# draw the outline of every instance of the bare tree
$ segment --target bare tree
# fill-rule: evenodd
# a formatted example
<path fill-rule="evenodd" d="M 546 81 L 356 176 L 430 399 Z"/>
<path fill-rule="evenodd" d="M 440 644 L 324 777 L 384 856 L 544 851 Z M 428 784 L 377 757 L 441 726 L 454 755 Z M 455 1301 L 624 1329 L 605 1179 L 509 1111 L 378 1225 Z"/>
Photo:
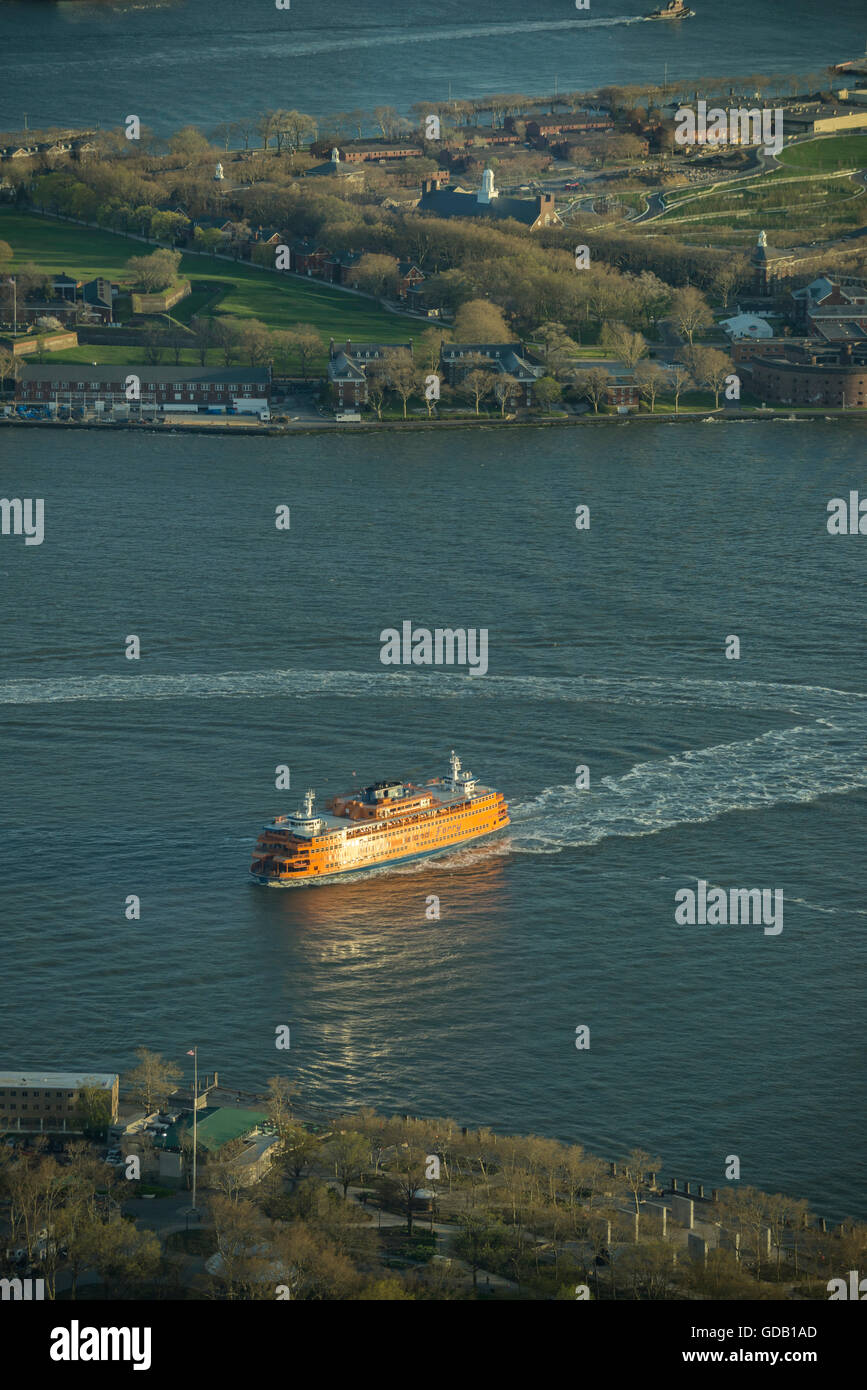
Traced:
<path fill-rule="evenodd" d="M 667 375 L 656 361 L 648 359 L 638 363 L 636 369 L 636 378 L 641 396 L 649 407 L 651 413 L 655 412 L 655 403 L 658 394 L 665 389 L 668 383 Z"/>
<path fill-rule="evenodd" d="M 675 414 L 679 413 L 679 404 L 680 398 L 684 391 L 689 389 L 695 385 L 694 379 L 691 372 L 685 363 L 675 363 L 668 369 L 668 379 L 674 395 L 675 405 Z"/>
<path fill-rule="evenodd" d="M 408 349 L 403 348 L 389 354 L 387 361 L 387 379 L 389 387 L 401 398 L 403 409 L 403 418 L 407 419 L 407 401 L 420 388 L 420 376 L 413 359 L 412 355 Z"/>
<path fill-rule="evenodd" d="M 602 367 L 592 367 L 575 373 L 574 380 L 575 390 L 579 397 L 586 399 L 593 405 L 594 413 L 598 413 L 600 403 L 604 401 L 607 390 L 612 380 L 610 373 Z"/>

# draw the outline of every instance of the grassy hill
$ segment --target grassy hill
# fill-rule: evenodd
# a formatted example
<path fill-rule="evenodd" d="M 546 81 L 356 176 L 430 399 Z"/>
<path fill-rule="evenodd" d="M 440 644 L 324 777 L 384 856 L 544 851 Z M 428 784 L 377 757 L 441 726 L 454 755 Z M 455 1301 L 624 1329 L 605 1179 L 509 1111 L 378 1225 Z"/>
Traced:
<path fill-rule="evenodd" d="M 327 345 L 330 336 L 361 341 L 402 342 L 424 330 L 425 324 L 385 312 L 377 303 L 317 283 L 203 255 L 184 254 L 179 272 L 201 287 L 196 297 L 203 308 L 214 302 L 220 314 L 261 320 L 271 329 L 288 329 L 301 322 L 315 325 Z M 126 260 L 154 249 L 136 239 L 0 206 L 0 237 L 14 248 L 13 266 L 29 261 L 50 272 L 89 278 L 99 275 L 118 281 L 124 277 Z M 90 360 L 100 360 L 101 347 L 90 347 L 85 354 Z M 184 300 L 177 306 L 175 316 L 187 320 Z"/>
<path fill-rule="evenodd" d="M 822 137 L 788 146 L 779 155 L 780 161 L 796 170 L 807 172 L 832 172 L 839 169 L 862 169 L 867 167 L 867 133 L 858 133 L 827 137 Z"/>

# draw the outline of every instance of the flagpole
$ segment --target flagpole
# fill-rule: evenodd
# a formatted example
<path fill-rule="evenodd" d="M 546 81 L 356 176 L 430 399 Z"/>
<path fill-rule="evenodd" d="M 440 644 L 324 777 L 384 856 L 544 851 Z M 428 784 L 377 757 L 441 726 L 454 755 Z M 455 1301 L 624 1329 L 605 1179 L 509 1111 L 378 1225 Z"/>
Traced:
<path fill-rule="evenodd" d="M 197 1159 L 197 1045 L 194 1049 L 194 1099 L 193 1122 L 193 1176 L 192 1199 L 192 1208 L 196 1210 Z"/>

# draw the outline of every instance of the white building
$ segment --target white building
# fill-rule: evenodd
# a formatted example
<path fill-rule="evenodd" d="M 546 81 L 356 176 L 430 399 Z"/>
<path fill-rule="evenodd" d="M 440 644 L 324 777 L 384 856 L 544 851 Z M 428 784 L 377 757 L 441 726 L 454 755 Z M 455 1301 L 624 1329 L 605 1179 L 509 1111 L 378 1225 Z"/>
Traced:
<path fill-rule="evenodd" d="M 741 313 L 721 322 L 721 325 L 731 339 L 750 339 L 773 338 L 774 330 L 766 319 L 755 314 Z"/>

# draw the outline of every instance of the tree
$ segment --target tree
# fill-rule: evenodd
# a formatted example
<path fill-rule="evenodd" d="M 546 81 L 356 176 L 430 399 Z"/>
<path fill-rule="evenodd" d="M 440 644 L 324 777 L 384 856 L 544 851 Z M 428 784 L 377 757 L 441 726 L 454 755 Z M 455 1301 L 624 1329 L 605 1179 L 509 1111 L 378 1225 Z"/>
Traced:
<path fill-rule="evenodd" d="M 369 253 L 364 253 L 352 273 L 359 288 L 378 297 L 384 295 L 395 295 L 397 290 L 398 276 L 398 262 L 396 257 Z"/>
<path fill-rule="evenodd" d="M 299 1090 L 298 1084 L 283 1076 L 277 1075 L 267 1079 L 267 1111 L 270 1120 L 275 1126 L 282 1145 L 291 1126 L 293 1101 Z"/>
<path fill-rule="evenodd" d="M 655 1172 L 660 1169 L 662 1162 L 661 1158 L 653 1157 L 646 1151 L 636 1148 L 631 1151 L 622 1169 L 624 1183 L 634 1200 L 636 1216 L 639 1212 L 639 1193 L 645 1185 L 646 1176 L 648 1172 Z"/>
<path fill-rule="evenodd" d="M 175 365 L 179 365 L 184 348 L 190 346 L 191 340 L 191 333 L 181 324 L 173 320 L 167 325 L 163 335 L 163 340 L 166 346 L 171 353 Z"/>
<path fill-rule="evenodd" d="M 238 354 L 239 346 L 238 326 L 234 320 L 226 316 L 218 316 L 212 319 L 213 341 L 222 353 L 224 365 L 229 368 L 234 362 Z"/>
<path fill-rule="evenodd" d="M 611 322 L 604 325 L 601 337 L 601 343 L 629 368 L 634 368 L 640 359 L 648 353 L 648 345 L 642 334 L 631 330 L 624 324 L 619 322 Z"/>
<path fill-rule="evenodd" d="M 607 389 L 612 379 L 607 370 L 598 366 L 575 372 L 574 383 L 577 396 L 592 402 L 594 413 L 598 413 L 600 403 L 604 400 Z"/>
<path fill-rule="evenodd" d="M 675 406 L 675 414 L 679 413 L 679 400 L 683 392 L 695 385 L 692 374 L 685 363 L 676 363 L 668 369 L 668 379 L 674 394 Z"/>
<path fill-rule="evenodd" d="M 693 286 L 685 286 L 675 291 L 671 305 L 671 318 L 678 332 L 686 336 L 692 346 L 695 333 L 706 329 L 711 326 L 714 320 L 710 307 L 704 295 Z"/>
<path fill-rule="evenodd" d="M 182 1070 L 174 1063 L 144 1047 L 135 1048 L 135 1055 L 139 1060 L 138 1065 L 125 1075 L 124 1080 L 129 1090 L 132 1099 L 143 1105 L 148 1115 L 160 1108 L 165 1102 L 168 1096 L 175 1088 L 182 1075 Z"/>
<path fill-rule="evenodd" d="M 322 1141 L 301 1126 L 293 1128 L 287 1128 L 284 1135 L 284 1150 L 281 1160 L 296 1184 L 319 1156 L 322 1148 Z"/>
<path fill-rule="evenodd" d="M 480 402 L 484 397 L 493 392 L 499 378 L 499 374 L 491 370 L 488 359 L 478 354 L 472 354 L 470 360 L 477 363 L 463 376 L 460 386 L 461 393 L 473 400 L 476 415 L 480 415 Z"/>
<path fill-rule="evenodd" d="M 564 325 L 558 322 L 545 322 L 535 331 L 534 339 L 542 344 L 546 367 L 555 377 L 566 368 L 566 364 L 578 357 L 579 345 L 568 333 Z"/>
<path fill-rule="evenodd" d="M 52 292 L 52 278 L 50 274 L 32 262 L 25 262 L 18 267 L 15 272 L 15 279 L 17 287 L 17 295 L 19 306 L 27 297 L 48 298 Z"/>
<path fill-rule="evenodd" d="M 731 291 L 735 286 L 748 283 L 750 269 L 749 263 L 745 257 L 735 256 L 722 261 L 713 272 L 712 281 L 713 288 L 721 295 L 723 307 L 727 307 Z"/>
<path fill-rule="evenodd" d="M 410 396 L 419 389 L 420 379 L 411 352 L 404 347 L 388 354 L 386 361 L 387 382 L 389 386 L 401 398 L 403 409 L 403 418 L 407 419 L 407 403 Z"/>
<path fill-rule="evenodd" d="M 190 221 L 185 215 L 169 211 L 157 211 L 151 220 L 151 234 L 156 240 L 174 242 L 181 238 L 189 229 Z"/>
<path fill-rule="evenodd" d="M 303 377 L 307 381 L 309 361 L 323 351 L 323 342 L 318 330 L 312 324 L 299 324 L 291 331 L 295 350 Z"/>
<path fill-rule="evenodd" d="M 8 379 L 13 377 L 16 364 L 16 355 L 6 348 L 0 348 L 0 386 Z"/>
<path fill-rule="evenodd" d="M 505 417 L 505 410 L 512 394 L 518 384 L 516 378 L 508 373 L 495 374 L 496 378 L 492 388 L 493 394 L 500 407 L 501 417 Z"/>
<path fill-rule="evenodd" d="M 655 402 L 658 395 L 661 391 L 665 390 L 668 383 L 668 376 L 656 361 L 648 359 L 638 363 L 636 369 L 636 377 L 642 399 L 648 404 L 651 413 L 655 412 Z"/>
<path fill-rule="evenodd" d="M 214 137 L 224 145 L 224 152 L 229 153 L 231 138 L 238 132 L 234 121 L 225 120 L 218 123 L 214 131 Z"/>
<path fill-rule="evenodd" d="M 368 404 L 375 410 L 378 420 L 382 420 L 382 411 L 388 387 L 387 372 L 383 361 L 371 361 L 365 368 Z"/>
<path fill-rule="evenodd" d="M 477 1289 L 477 1276 L 480 1269 L 493 1262 L 494 1249 L 503 1245 L 506 1230 L 500 1225 L 494 1225 L 485 1217 L 471 1212 L 459 1216 L 459 1235 L 454 1239 L 453 1247 L 455 1254 L 469 1264 L 472 1274 L 473 1289 Z"/>
<path fill-rule="evenodd" d="M 162 291 L 174 282 L 177 276 L 182 253 L 167 249 L 160 249 L 148 255 L 129 258 L 125 266 L 131 278 L 133 285 L 145 292 Z"/>
<path fill-rule="evenodd" d="M 483 299 L 472 299 L 461 305 L 456 314 L 450 340 L 454 342 L 484 344 L 509 342 L 511 337 L 503 312 L 497 305 Z"/>
<path fill-rule="evenodd" d="M 283 134 L 288 139 L 293 150 L 298 150 L 301 145 L 315 138 L 317 123 L 313 117 L 293 109 L 286 112 L 281 113 L 280 127 Z"/>
<path fill-rule="evenodd" d="M 272 348 L 271 335 L 265 324 L 253 319 L 246 319 L 241 325 L 238 335 L 238 340 L 241 352 L 247 359 L 251 367 L 256 367 L 269 360 Z"/>
<path fill-rule="evenodd" d="M 196 227 L 193 235 L 195 248 L 213 255 L 221 248 L 226 239 L 222 231 L 218 228 L 208 228 Z"/>
<path fill-rule="evenodd" d="M 714 393 L 716 406 L 718 409 L 720 395 L 734 369 L 731 359 L 723 352 L 717 349 L 706 347 L 695 347 L 690 355 L 690 365 L 694 379 L 699 383 L 708 387 Z"/>
<path fill-rule="evenodd" d="M 190 125 L 183 128 L 173 134 L 169 140 L 169 147 L 171 154 L 182 160 L 188 165 L 202 160 L 212 152 L 211 146 L 206 136 L 197 127 Z"/>
<path fill-rule="evenodd" d="M 86 1082 L 79 1088 L 77 1118 L 86 1137 L 94 1139 L 103 1137 L 111 1120 L 111 1099 L 106 1089 L 95 1082 L 90 1083 Z"/>
<path fill-rule="evenodd" d="M 202 315 L 195 315 L 191 320 L 190 324 L 200 365 L 205 366 L 207 362 L 208 352 L 215 342 L 214 321 L 210 316 Z"/>
<path fill-rule="evenodd" d="M 341 1132 L 327 1145 L 327 1157 L 334 1165 L 335 1174 L 342 1186 L 344 1199 L 346 1199 L 350 1184 L 363 1174 L 370 1165 L 371 1158 L 369 1142 L 361 1134 L 350 1132 Z"/>
<path fill-rule="evenodd" d="M 396 1154 L 388 1168 L 388 1186 L 392 1198 L 406 1218 L 408 1236 L 412 1236 L 416 1201 L 418 1193 L 425 1188 L 427 1156 L 423 1148 L 414 1144 L 404 1143 L 397 1146 Z"/>
<path fill-rule="evenodd" d="M 562 387 L 552 376 L 543 376 L 535 381 L 532 387 L 532 393 L 534 402 L 544 409 L 559 401 L 562 396 Z"/>
<path fill-rule="evenodd" d="M 160 1261 L 160 1247 L 158 1238 L 152 1230 L 140 1230 L 126 1220 L 88 1222 L 81 1230 L 78 1238 L 79 1252 L 85 1266 L 92 1268 L 103 1277 L 106 1299 L 110 1295 L 116 1298 L 119 1294 L 142 1284 L 156 1275 Z"/>
<path fill-rule="evenodd" d="M 416 358 L 421 368 L 426 374 L 438 372 L 443 338 L 442 330 L 431 327 L 424 330 L 414 344 Z"/>

